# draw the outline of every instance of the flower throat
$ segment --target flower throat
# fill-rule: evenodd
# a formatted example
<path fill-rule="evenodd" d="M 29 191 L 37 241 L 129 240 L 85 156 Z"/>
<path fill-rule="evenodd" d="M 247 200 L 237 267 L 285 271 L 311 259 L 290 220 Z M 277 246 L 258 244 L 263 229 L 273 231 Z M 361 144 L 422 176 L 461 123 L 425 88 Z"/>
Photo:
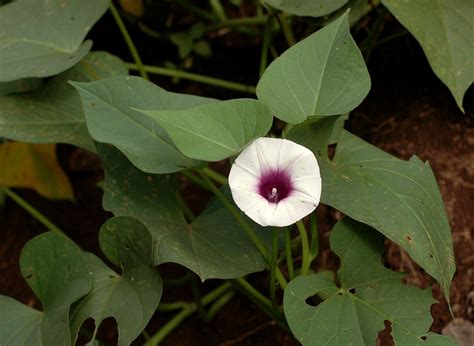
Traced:
<path fill-rule="evenodd" d="M 293 189 L 290 178 L 290 175 L 284 170 L 269 170 L 262 175 L 259 182 L 258 189 L 259 194 L 270 202 L 273 203 L 277 203 L 284 199 L 290 195 Z"/>

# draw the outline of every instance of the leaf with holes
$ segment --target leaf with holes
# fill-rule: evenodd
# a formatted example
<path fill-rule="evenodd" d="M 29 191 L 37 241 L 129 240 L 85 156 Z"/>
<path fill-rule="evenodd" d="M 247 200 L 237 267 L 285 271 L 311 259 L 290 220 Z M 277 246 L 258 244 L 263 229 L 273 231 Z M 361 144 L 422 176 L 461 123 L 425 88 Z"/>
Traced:
<path fill-rule="evenodd" d="M 301 41 L 286 51 L 267 68 L 257 86 L 257 95 L 259 99 L 270 107 L 274 115 L 284 121 L 294 124 L 304 122 L 308 117 L 319 116 L 326 116 L 342 114 L 350 111 L 360 104 L 370 90 L 370 78 L 362 55 L 350 34 L 348 22 L 348 16 L 347 12 L 330 24 Z"/>
<path fill-rule="evenodd" d="M 421 1 L 399 0 L 382 0 L 383 3 L 401 23 L 405 26 L 421 45 L 434 72 L 450 90 L 460 109 L 464 111 L 462 105 L 465 92 L 474 81 L 474 7 L 471 0 L 429 0 Z"/>
<path fill-rule="evenodd" d="M 71 339 L 69 324 L 69 311 L 72 304 L 90 291 L 91 287 L 91 277 L 82 251 L 71 241 L 64 236 L 52 232 L 48 232 L 37 236 L 28 242 L 22 250 L 20 261 L 21 273 L 42 304 L 43 312 L 38 311 L 24 305 L 13 299 L 0 295 L 0 309 L 2 313 L 2 328 L 0 328 L 0 344 L 8 346 L 27 345 L 71 345 Z"/>
<path fill-rule="evenodd" d="M 148 115 L 165 129 L 175 144 L 182 153 L 191 158 L 209 161 L 219 161 L 234 155 L 250 142 L 259 137 L 266 135 L 270 129 L 273 119 L 270 109 L 260 102 L 252 99 L 235 99 L 200 106 L 184 110 L 170 110 L 166 111 L 144 110 L 138 110 Z"/>
<path fill-rule="evenodd" d="M 127 216 L 135 218 L 144 224 L 152 235 L 154 247 L 154 265 L 169 262 L 181 264 L 198 274 L 202 280 L 214 278 L 224 279 L 241 277 L 247 274 L 263 270 L 266 262 L 229 212 L 219 202 L 213 202 L 192 224 L 188 224 L 184 218 L 176 197 L 177 182 L 174 177 L 167 175 L 154 175 L 143 173 L 131 164 L 118 150 L 106 145 L 99 145 L 98 148 L 106 174 L 105 191 L 103 205 L 105 209 L 111 211 L 117 216 Z M 254 228 L 269 245 L 270 232 L 258 227 Z"/>
<path fill-rule="evenodd" d="M 313 150 L 318 160 L 322 178 L 322 191 L 321 202 L 337 209 L 352 218 L 370 225 L 398 244 L 408 252 L 412 259 L 422 267 L 441 284 L 446 297 L 449 297 L 449 288 L 455 269 L 451 232 L 443 202 L 434 176 L 429 164 L 421 162 L 415 155 L 408 161 L 399 160 L 346 131 L 340 131 L 335 155 L 332 161 L 328 159 L 327 148 L 334 124 L 338 117 L 332 117 L 318 121 L 312 125 L 303 125 L 295 128 L 287 137 Z"/>
<path fill-rule="evenodd" d="M 83 42 L 86 35 L 91 28 L 107 9 L 109 4 L 109 0 L 67 0 L 60 1 L 38 0 L 18 0 L 0 7 L 0 23 L 2 23 L 2 30 L 0 42 L 0 81 L 10 81 L 30 77 L 48 77 L 64 71 L 79 62 L 89 51 L 92 45 L 90 40 Z"/>
<path fill-rule="evenodd" d="M 95 336 L 102 321 L 111 316 L 117 321 L 119 337 L 117 345 L 129 345 L 139 335 L 149 322 L 159 303 L 162 292 L 162 282 L 160 277 L 153 266 L 153 247 L 150 232 L 139 222 L 129 217 L 116 217 L 109 220 L 103 225 L 99 234 L 99 239 L 102 250 L 108 259 L 118 267 L 122 268 L 122 275 L 117 274 L 94 255 L 89 253 L 84 254 L 89 268 L 93 276 L 91 292 L 74 305 L 71 310 L 71 329 L 74 343 L 76 342 L 79 329 L 86 319 L 91 318 L 95 321 L 95 328 L 91 342 L 95 340 Z"/>
<path fill-rule="evenodd" d="M 0 137 L 31 143 L 69 143 L 93 151 L 95 148 L 87 129 L 80 99 L 73 87 L 67 81 L 90 81 L 117 75 L 128 73 L 127 69 L 122 61 L 118 58 L 105 52 L 94 52 L 89 54 L 74 67 L 55 77 L 46 82 L 43 87 L 25 93 L 8 95 L 0 98 Z"/>
<path fill-rule="evenodd" d="M 304 345 L 366 345 L 375 344 L 378 332 L 384 329 L 384 320 L 391 323 L 391 334 L 396 345 L 456 345 L 455 341 L 448 337 L 428 332 L 431 324 L 430 306 L 436 302 L 432 297 L 430 290 L 421 290 L 415 287 L 406 285 L 401 282 L 402 274 L 386 269 L 381 262 L 383 251 L 383 238 L 369 227 L 347 217 L 337 223 L 331 233 L 330 240 L 331 248 L 339 257 L 341 262 L 337 277 L 340 287 L 336 286 L 335 282 L 323 274 L 315 274 L 307 276 L 300 276 L 290 282 L 284 291 L 284 312 L 291 330 L 299 341 Z M 315 295 L 325 298 L 318 306 L 310 306 L 306 300 Z"/>
<path fill-rule="evenodd" d="M 132 107 L 158 110 L 179 109 L 185 109 L 205 104 L 216 102 L 216 100 L 202 97 L 169 92 L 140 77 L 117 77 L 91 83 L 73 83 L 81 96 L 88 127 L 92 137 L 99 142 L 112 144 L 121 150 L 133 164 L 143 171 L 162 174 L 175 172 L 191 167 L 199 165 L 199 161 L 190 159 L 183 155 L 176 147 L 164 129 L 148 116 L 136 111 Z"/>
<path fill-rule="evenodd" d="M 306 16 L 319 17 L 327 15 L 331 13 L 345 5 L 349 0 L 317 0 L 319 1 L 311 0 L 265 0 L 266 3 L 278 9 L 287 13 L 296 15 L 301 16 Z"/>

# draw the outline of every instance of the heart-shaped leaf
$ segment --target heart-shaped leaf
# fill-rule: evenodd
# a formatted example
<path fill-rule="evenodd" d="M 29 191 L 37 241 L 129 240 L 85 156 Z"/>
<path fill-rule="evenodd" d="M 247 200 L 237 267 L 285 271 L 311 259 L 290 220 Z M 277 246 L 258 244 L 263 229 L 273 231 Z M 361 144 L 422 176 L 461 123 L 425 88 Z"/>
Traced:
<path fill-rule="evenodd" d="M 151 119 L 156 120 L 167 132 L 180 151 L 187 156 L 196 159 L 208 161 L 218 161 L 237 154 L 245 145 L 257 138 L 267 134 L 272 124 L 273 118 L 268 107 L 256 100 L 248 99 L 236 99 L 208 104 L 185 110 L 170 110 L 164 111 L 146 110 L 139 110 L 143 113 L 149 115 Z"/>
<path fill-rule="evenodd" d="M 71 67 L 81 60 L 89 51 L 92 45 L 91 41 L 82 42 L 90 29 L 108 8 L 109 0 L 76 0 L 60 1 L 38 0 L 17 0 L 0 7 L 0 22 L 2 26 L 2 33 L 0 43 L 0 81 L 10 81 L 30 77 L 45 77 L 57 74 Z"/>
<path fill-rule="evenodd" d="M 32 309 L 8 297 L 0 296 L 0 309 L 2 313 L 2 326 L 0 334 L 0 344 L 9 346 L 26 345 L 71 345 L 71 339 L 69 325 L 69 314 L 70 306 L 80 298 L 89 292 L 91 288 L 91 277 L 83 253 L 77 246 L 64 236 L 52 232 L 48 232 L 37 236 L 28 242 L 22 250 L 20 261 L 21 273 L 42 304 L 43 312 Z"/>
<path fill-rule="evenodd" d="M 117 345 L 129 345 L 141 332 L 147 325 L 158 305 L 162 294 L 162 283 L 161 279 L 153 266 L 153 245 L 150 233 L 140 222 L 128 217 L 117 217 L 109 220 L 102 226 L 99 236 L 101 248 L 109 260 L 122 269 L 122 276 L 116 273 L 94 255 L 89 253 L 84 254 L 93 278 L 91 292 L 74 305 L 71 310 L 71 329 L 74 343 L 76 340 L 78 331 L 85 320 L 91 317 L 95 322 L 95 328 L 91 342 L 95 341 L 95 336 L 100 324 L 105 318 L 112 317 L 117 321 L 119 337 Z"/>
<path fill-rule="evenodd" d="M 301 16 L 306 16 L 319 17 L 327 15 L 340 8 L 348 2 L 348 0 L 280 0 L 265 0 L 265 2 L 274 7 L 278 9 L 287 13 L 296 15 Z"/>
<path fill-rule="evenodd" d="M 370 90 L 370 78 L 363 58 L 355 42 L 350 35 L 347 12 L 332 23 L 301 41 L 286 51 L 278 58 L 272 62 L 263 75 L 257 86 L 257 94 L 259 99 L 270 107 L 274 115 L 284 121 L 295 124 L 305 121 L 307 117 L 316 116 L 325 116 L 342 114 L 350 111 L 360 104 Z"/>
<path fill-rule="evenodd" d="M 434 72 L 451 91 L 460 109 L 464 111 L 462 105 L 465 92 L 474 81 L 474 44 L 473 40 L 474 34 L 474 8 L 472 1 L 458 0 L 436 0 L 420 1 L 398 0 L 382 0 L 383 3 L 401 23 L 405 26 L 421 45 Z"/>
<path fill-rule="evenodd" d="M 340 269 L 337 274 L 338 286 L 327 275 L 319 274 L 298 277 L 289 283 L 284 292 L 284 310 L 290 328 L 298 340 L 304 345 L 366 345 L 375 344 L 378 332 L 384 329 L 384 321 L 391 322 L 391 333 L 396 345 L 457 345 L 454 341 L 448 337 L 428 332 L 432 321 L 429 308 L 435 301 L 432 297 L 430 290 L 422 290 L 401 283 L 402 274 L 386 269 L 381 262 L 381 256 L 383 252 L 383 238 L 369 227 L 346 217 L 337 223 L 331 233 L 330 241 L 332 250 L 341 258 Z M 324 298 L 323 302 L 316 306 L 309 305 L 306 300 L 314 294 Z"/>
<path fill-rule="evenodd" d="M 331 162 L 327 155 L 327 146 L 337 116 L 316 122 L 310 126 L 296 127 L 287 137 L 313 150 L 318 160 L 322 178 L 322 192 L 321 201 L 341 211 L 352 218 L 372 226 L 406 250 L 412 258 L 440 283 L 447 297 L 449 297 L 449 288 L 455 269 L 451 231 L 435 177 L 429 165 L 422 162 L 415 156 L 409 161 L 400 160 L 371 145 L 354 135 L 344 130 L 340 132 L 335 155 Z"/>
<path fill-rule="evenodd" d="M 184 218 L 176 197 L 177 182 L 174 177 L 167 175 L 154 175 L 143 173 L 131 164 L 118 150 L 106 145 L 97 145 L 106 174 L 105 192 L 103 204 L 105 209 L 111 211 L 117 216 L 127 216 L 135 218 L 144 224 L 152 235 L 154 247 L 154 265 L 169 262 L 178 263 L 190 269 L 200 276 L 202 280 L 213 278 L 225 279 L 240 277 L 250 273 L 260 271 L 265 268 L 265 261 L 251 241 L 243 231 L 233 217 L 221 204 L 214 202 L 192 224 L 188 224 Z M 268 231 L 256 227 L 256 230 L 268 244 L 270 235 Z"/>
<path fill-rule="evenodd" d="M 68 84 L 69 80 L 84 82 L 128 73 L 127 69 L 123 62 L 116 57 L 105 52 L 94 52 L 89 54 L 74 67 L 51 79 L 42 87 L 29 92 L 18 94 L 12 94 L 0 98 L 0 137 L 31 143 L 69 143 L 93 151 L 95 148 L 87 129 L 79 96 L 72 86 Z"/>
<path fill-rule="evenodd" d="M 140 77 L 117 77 L 91 83 L 73 83 L 81 96 L 88 127 L 92 137 L 99 142 L 112 144 L 118 148 L 142 171 L 153 173 L 171 173 L 198 165 L 199 161 L 193 160 L 186 157 L 178 150 L 164 129 L 149 117 L 131 108 L 133 107 L 158 110 L 177 109 L 184 109 L 215 102 L 216 100 L 202 97 L 169 92 Z"/>

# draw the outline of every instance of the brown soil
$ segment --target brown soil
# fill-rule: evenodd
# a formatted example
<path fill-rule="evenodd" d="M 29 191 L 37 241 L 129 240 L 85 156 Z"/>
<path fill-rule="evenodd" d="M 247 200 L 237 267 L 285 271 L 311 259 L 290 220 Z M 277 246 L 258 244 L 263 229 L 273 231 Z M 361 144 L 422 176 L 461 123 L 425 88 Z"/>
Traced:
<path fill-rule="evenodd" d="M 415 154 L 424 160 L 429 160 L 439 184 L 452 229 L 457 269 L 451 289 L 451 302 L 455 316 L 474 321 L 474 287 L 472 233 L 474 226 L 474 115 L 473 88 L 465 97 L 466 116 L 460 112 L 448 90 L 433 74 L 417 43 L 407 36 L 375 49 L 372 53 L 369 68 L 373 83 L 372 91 L 362 105 L 351 115 L 346 127 L 373 144 L 404 160 Z M 75 188 L 76 199 L 75 203 L 47 201 L 31 191 L 18 191 L 22 196 L 68 233 L 83 248 L 99 254 L 97 236 L 100 226 L 110 215 L 101 208 L 101 190 L 96 185 L 102 177 L 98 158 L 68 146 L 60 146 L 60 159 Z M 293 337 L 278 326 L 245 297 L 238 294 L 208 323 L 203 323 L 196 314 L 184 322 L 164 341 L 163 345 L 298 345 Z M 44 227 L 13 202 L 7 199 L 6 207 L 0 212 L 0 294 L 8 295 L 26 304 L 40 308 L 39 304 L 21 276 L 18 264 L 21 249 L 28 240 L 44 231 Z M 214 55 L 210 61 L 196 60 L 195 70 L 236 81 L 255 83 L 255 63 L 258 59 L 258 51 L 253 47 L 229 47 L 228 41 L 213 42 Z M 387 241 L 385 258 L 388 265 L 395 270 L 408 272 L 407 282 L 424 288 L 433 281 L 394 244 Z M 321 249 L 317 264 L 318 268 L 337 268 L 337 260 L 328 247 L 329 231 L 336 220 L 341 217 L 340 213 L 321 205 L 318 209 Z M 157 83 L 172 90 L 222 98 L 239 97 L 243 95 L 183 81 L 177 87 L 164 78 L 156 78 Z M 434 282 L 434 296 L 442 302 L 432 307 L 434 322 L 431 330 L 438 332 L 452 319 L 438 285 Z M 96 46 L 127 58 L 122 48 L 112 47 L 105 38 L 112 36 L 110 18 L 105 18 L 96 31 L 104 35 L 96 40 Z M 191 289 L 186 286 L 165 288 L 162 300 L 191 299 Z M 108 320 L 101 330 L 100 337 L 110 345 L 114 344 L 117 337 L 113 321 Z M 173 315 L 157 312 L 146 331 L 152 335 Z M 202 191 L 189 188 L 185 197 L 196 211 L 202 208 Z M 180 266 L 166 265 L 159 268 L 164 278 L 176 277 L 186 272 Z M 266 289 L 265 275 L 252 275 L 249 280 L 264 293 Z M 202 286 L 203 293 L 216 285 L 212 280 Z M 149 47 L 147 39 L 143 37 L 142 45 Z M 152 50 L 145 56 L 151 56 L 157 52 Z M 149 58 L 151 64 L 157 60 Z M 138 339 L 136 345 L 144 340 Z"/>

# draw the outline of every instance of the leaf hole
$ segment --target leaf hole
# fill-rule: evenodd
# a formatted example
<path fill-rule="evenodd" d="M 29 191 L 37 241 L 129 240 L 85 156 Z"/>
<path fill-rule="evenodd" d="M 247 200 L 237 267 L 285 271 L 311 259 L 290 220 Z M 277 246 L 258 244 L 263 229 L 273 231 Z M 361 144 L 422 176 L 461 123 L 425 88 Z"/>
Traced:
<path fill-rule="evenodd" d="M 307 305 L 315 307 L 317 306 L 323 301 L 318 295 L 308 297 L 305 301 Z"/>
<path fill-rule="evenodd" d="M 421 336 L 420 339 L 424 341 L 428 340 L 427 339 L 427 336 Z"/>
<path fill-rule="evenodd" d="M 355 294 L 356 292 L 356 288 L 352 288 L 350 290 L 349 288 L 349 292 L 352 294 Z"/>
<path fill-rule="evenodd" d="M 434 258 L 433 254 L 429 254 L 429 256 L 432 260 Z"/>
<path fill-rule="evenodd" d="M 405 238 L 407 241 L 411 243 L 412 241 L 412 240 L 411 236 L 407 235 L 406 234 Z"/>
<path fill-rule="evenodd" d="M 28 274 L 26 277 L 25 275 L 25 279 L 31 279 L 33 277 L 33 273 Z"/>

